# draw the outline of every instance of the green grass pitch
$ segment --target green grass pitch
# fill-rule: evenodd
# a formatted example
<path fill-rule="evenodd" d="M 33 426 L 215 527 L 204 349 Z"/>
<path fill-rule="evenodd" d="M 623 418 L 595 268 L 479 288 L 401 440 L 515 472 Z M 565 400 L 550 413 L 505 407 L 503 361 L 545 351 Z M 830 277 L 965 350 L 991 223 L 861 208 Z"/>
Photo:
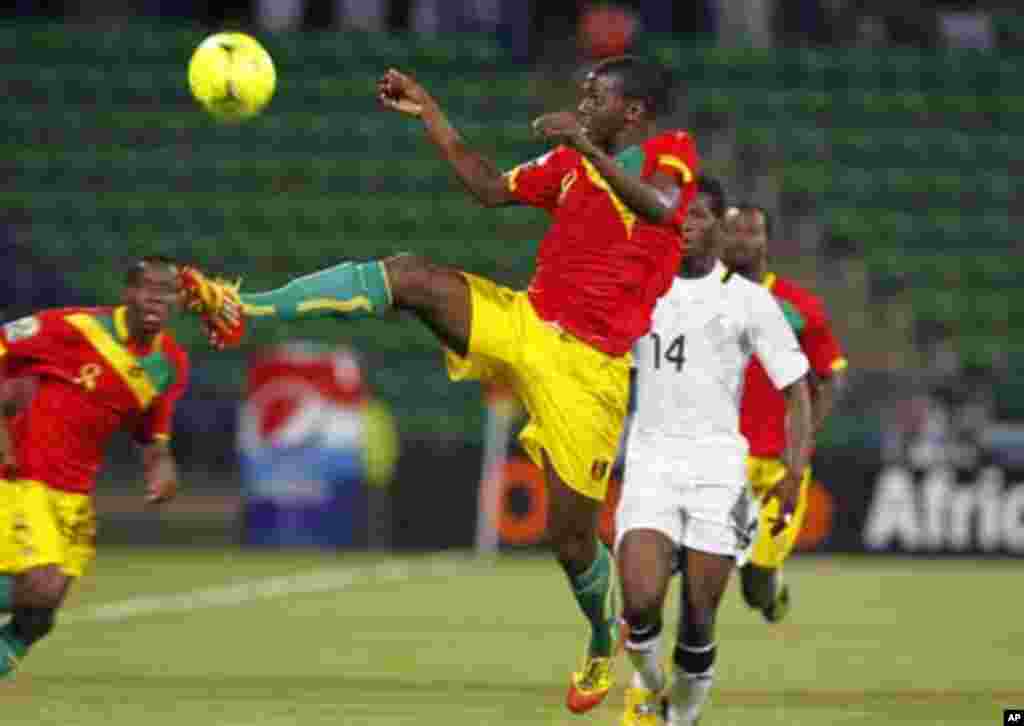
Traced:
<path fill-rule="evenodd" d="M 493 563 L 447 558 L 386 558 L 348 554 L 102 549 L 97 567 L 74 594 L 62 625 L 32 654 L 15 680 L 0 684 L 0 722 L 6 726 L 430 726 L 618 723 L 622 701 L 621 685 L 598 710 L 584 717 L 571 716 L 562 706 L 568 674 L 578 663 L 585 631 L 559 570 L 547 558 L 506 556 Z M 806 558 L 793 561 L 787 573 L 796 595 L 790 620 L 773 628 L 742 607 L 735 585 L 729 591 L 719 623 L 720 650 L 716 690 L 701 725 L 818 726 L 833 724 L 998 724 L 1005 706 L 1024 706 L 1024 628 L 1020 627 L 1019 563 L 1011 561 L 888 560 L 855 558 Z"/>

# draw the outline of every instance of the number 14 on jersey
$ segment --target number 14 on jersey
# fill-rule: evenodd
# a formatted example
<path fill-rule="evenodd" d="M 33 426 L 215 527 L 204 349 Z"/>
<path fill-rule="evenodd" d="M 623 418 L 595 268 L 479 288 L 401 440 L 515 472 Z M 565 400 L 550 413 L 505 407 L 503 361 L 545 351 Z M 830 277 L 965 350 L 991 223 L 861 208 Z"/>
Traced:
<path fill-rule="evenodd" d="M 685 335 L 678 335 L 669 342 L 667 347 L 664 346 L 662 336 L 655 332 L 651 332 L 649 336 L 653 339 L 654 347 L 653 365 L 656 370 L 661 368 L 663 358 L 667 363 L 675 366 L 676 372 L 681 371 L 685 358 Z"/>

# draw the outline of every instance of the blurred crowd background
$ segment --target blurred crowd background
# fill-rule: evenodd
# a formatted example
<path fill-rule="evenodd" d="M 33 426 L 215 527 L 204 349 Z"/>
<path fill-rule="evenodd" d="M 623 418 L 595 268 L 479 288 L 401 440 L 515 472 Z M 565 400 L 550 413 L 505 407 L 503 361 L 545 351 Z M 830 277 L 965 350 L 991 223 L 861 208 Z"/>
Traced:
<path fill-rule="evenodd" d="M 389 66 L 411 70 L 439 97 L 470 141 L 507 167 L 543 152 L 528 131 L 532 116 L 571 103 L 574 80 L 589 61 L 627 51 L 649 54 L 670 66 L 679 82 L 677 110 L 668 123 L 692 130 L 708 171 L 724 179 L 732 199 L 756 202 L 775 212 L 774 268 L 808 285 L 825 299 L 851 363 L 849 387 L 821 442 L 816 466 L 825 489 L 859 517 L 810 545 L 855 550 L 877 500 L 876 485 L 893 466 L 911 475 L 905 505 L 916 512 L 934 502 L 925 495 L 935 471 L 952 472 L 951 503 L 993 466 L 1002 473 L 998 502 L 1013 509 L 1000 526 L 999 552 L 1024 546 L 1024 500 L 1011 480 L 1024 465 L 1024 343 L 1017 317 L 1024 264 L 1018 230 L 1024 198 L 1015 179 L 1024 163 L 1024 17 L 1012 3 L 854 0 L 714 0 L 596 3 L 579 0 L 229 0 L 16 0 L 0 11 L 0 77 L 8 106 L 0 118 L 0 301 L 5 321 L 41 307 L 110 301 L 117 293 L 116 262 L 129 254 L 160 252 L 244 279 L 251 288 L 273 285 L 345 258 L 367 258 L 408 248 L 513 285 L 526 284 L 545 219 L 525 210 L 481 210 L 472 206 L 413 125 L 375 110 L 373 81 Z M 387 541 L 399 545 L 466 544 L 472 528 L 487 410 L 477 388 L 447 384 L 436 345 L 411 319 L 393 323 L 261 325 L 240 351 L 220 355 L 206 348 L 191 321 L 177 326 L 195 357 L 195 379 L 178 417 L 176 445 L 194 492 L 157 528 L 129 502 L 134 463 L 116 458 L 107 477 L 108 512 L 167 536 L 176 515 L 187 520 L 191 538 L 205 516 L 210 537 L 235 536 L 243 482 L 238 427 L 252 358 L 289 339 L 315 340 L 354 352 L 368 391 L 390 411 L 398 432 L 397 463 L 388 494 L 368 497 Z M 188 96 L 185 69 L 190 52 L 208 31 L 243 28 L 262 40 L 278 64 L 278 92 L 265 114 L 241 127 L 216 126 Z M 443 542 L 421 512 L 438 504 L 444 490 L 444 518 L 468 523 Z M 964 516 L 978 518 L 993 490 L 980 485 Z M 913 548 L 912 539 L 898 533 L 885 546 Z"/>

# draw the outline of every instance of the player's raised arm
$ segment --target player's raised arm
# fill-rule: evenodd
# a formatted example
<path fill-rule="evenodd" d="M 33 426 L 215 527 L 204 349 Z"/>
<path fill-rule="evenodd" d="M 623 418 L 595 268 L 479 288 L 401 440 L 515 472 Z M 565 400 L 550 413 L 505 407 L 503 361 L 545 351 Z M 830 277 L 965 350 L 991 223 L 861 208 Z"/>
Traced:
<path fill-rule="evenodd" d="M 473 197 L 483 205 L 489 207 L 501 206 L 516 203 L 517 198 L 508 187 L 505 177 L 493 162 L 468 146 L 456 128 L 451 124 L 435 99 L 418 83 L 409 76 L 391 68 L 378 83 L 378 101 L 386 108 L 420 118 L 423 122 L 428 137 L 454 169 L 459 179 Z"/>
<path fill-rule="evenodd" d="M 547 139 L 573 148 L 590 161 L 620 199 L 635 213 L 646 221 L 654 223 L 666 223 L 671 220 L 681 199 L 682 187 L 678 177 L 659 170 L 646 179 L 630 174 L 618 163 L 589 138 L 575 113 L 569 112 L 557 112 L 542 116 L 534 122 L 533 127 L 536 133 Z"/>

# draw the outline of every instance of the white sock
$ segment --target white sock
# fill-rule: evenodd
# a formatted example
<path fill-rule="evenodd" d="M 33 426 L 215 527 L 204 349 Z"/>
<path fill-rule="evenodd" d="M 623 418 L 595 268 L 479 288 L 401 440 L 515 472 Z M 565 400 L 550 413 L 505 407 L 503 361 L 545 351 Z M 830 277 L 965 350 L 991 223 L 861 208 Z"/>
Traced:
<path fill-rule="evenodd" d="M 704 673 L 696 674 L 690 674 L 677 667 L 675 671 L 674 681 L 670 691 L 667 724 L 671 726 L 692 726 L 698 718 L 709 697 L 713 681 L 713 667 Z"/>
<path fill-rule="evenodd" d="M 658 632 L 645 639 L 635 639 L 632 633 L 625 644 L 625 649 L 635 670 L 632 681 L 633 687 L 643 688 L 656 692 L 662 691 L 666 684 L 665 674 L 661 665 L 660 627 Z"/>

